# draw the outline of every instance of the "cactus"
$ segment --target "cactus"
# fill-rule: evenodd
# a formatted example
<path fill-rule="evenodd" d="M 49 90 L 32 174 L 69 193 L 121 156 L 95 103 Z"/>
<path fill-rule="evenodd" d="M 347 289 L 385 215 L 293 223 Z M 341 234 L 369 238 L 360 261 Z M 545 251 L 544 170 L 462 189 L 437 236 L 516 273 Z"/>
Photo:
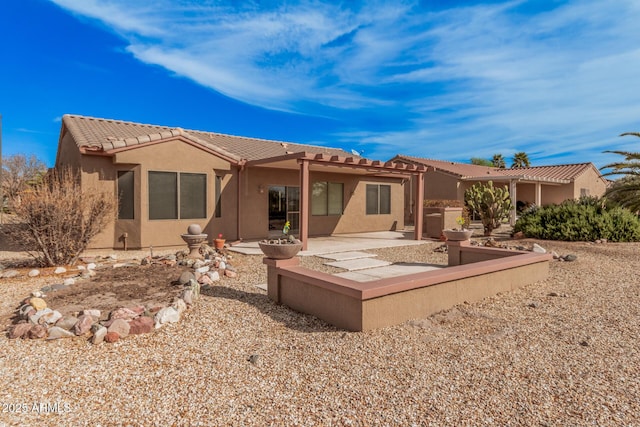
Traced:
<path fill-rule="evenodd" d="M 484 232 L 485 236 L 490 236 L 494 230 L 500 227 L 502 221 L 508 217 L 512 208 L 512 204 L 508 190 L 504 187 L 494 187 L 493 182 L 489 181 L 486 185 L 478 183 L 465 191 L 465 199 L 470 208 L 479 214 L 484 228 Z"/>

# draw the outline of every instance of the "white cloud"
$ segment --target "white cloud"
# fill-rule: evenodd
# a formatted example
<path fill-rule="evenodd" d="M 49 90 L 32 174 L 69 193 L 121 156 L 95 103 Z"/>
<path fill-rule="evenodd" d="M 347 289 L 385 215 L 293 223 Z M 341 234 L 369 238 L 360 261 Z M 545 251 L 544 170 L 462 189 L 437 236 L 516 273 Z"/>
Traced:
<path fill-rule="evenodd" d="M 181 2 L 165 0 L 146 5 L 122 0 L 51 0 L 74 13 L 99 20 L 129 41 L 128 51 L 142 62 L 158 65 L 233 98 L 262 107 L 311 114 L 329 114 L 349 122 L 349 115 L 363 122 L 378 120 L 383 124 L 386 116 L 407 117 L 403 123 L 375 132 L 365 128 L 335 136 L 346 144 L 366 146 L 367 153 L 384 159 L 400 151 L 423 156 L 460 159 L 526 150 L 532 158 L 549 159 L 552 155 L 567 161 L 599 160 L 621 132 L 637 129 L 640 116 L 636 91 L 640 52 L 635 41 L 640 39 L 640 7 L 635 0 L 608 1 L 580 0 L 545 4 L 546 10 L 537 10 L 539 2 L 521 0 L 430 11 L 417 3 L 384 1 L 360 5 L 315 1 L 290 2 L 269 9 L 257 3 L 244 3 L 241 7 L 222 2 Z"/>

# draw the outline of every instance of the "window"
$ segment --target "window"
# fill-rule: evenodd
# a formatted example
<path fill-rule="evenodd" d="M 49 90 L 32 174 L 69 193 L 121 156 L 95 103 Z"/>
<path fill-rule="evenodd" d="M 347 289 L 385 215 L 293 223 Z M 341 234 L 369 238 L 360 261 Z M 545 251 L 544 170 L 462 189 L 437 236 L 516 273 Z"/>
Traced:
<path fill-rule="evenodd" d="M 590 189 L 586 188 L 581 188 L 580 191 L 580 196 L 582 197 L 586 197 L 590 196 Z"/>
<path fill-rule="evenodd" d="M 391 204 L 391 185 L 384 185 L 366 184 L 366 214 L 390 214 L 391 210 L 390 208 Z"/>
<path fill-rule="evenodd" d="M 214 214 L 216 218 L 220 218 L 222 217 L 221 204 L 221 197 L 222 177 L 220 176 L 215 176 L 215 214 Z"/>
<path fill-rule="evenodd" d="M 134 171 L 118 171 L 117 174 L 118 208 L 118 219 L 134 219 Z"/>
<path fill-rule="evenodd" d="M 180 218 L 185 219 L 206 218 L 206 174 L 180 173 Z"/>
<path fill-rule="evenodd" d="M 153 172 L 149 171 L 149 181 L 148 185 L 149 191 L 149 219 L 178 219 L 177 188 L 177 173 L 171 172 Z"/>
<path fill-rule="evenodd" d="M 149 219 L 185 219 L 206 218 L 206 174 L 202 174 L 149 171 Z"/>
<path fill-rule="evenodd" d="M 342 215 L 343 211 L 343 189 L 344 185 L 342 183 L 320 182 L 315 182 L 312 186 L 312 194 L 311 198 L 312 206 L 312 215 Z"/>

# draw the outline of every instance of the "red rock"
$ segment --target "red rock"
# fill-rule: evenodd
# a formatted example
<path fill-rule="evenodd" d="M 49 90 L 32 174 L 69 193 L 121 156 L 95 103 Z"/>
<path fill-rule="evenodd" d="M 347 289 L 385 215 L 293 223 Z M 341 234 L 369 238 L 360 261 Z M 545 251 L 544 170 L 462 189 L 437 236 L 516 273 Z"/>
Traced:
<path fill-rule="evenodd" d="M 133 335 L 137 334 L 141 334 L 153 332 L 154 326 L 154 322 L 152 318 L 144 316 L 134 319 L 129 322 L 130 329 L 128 333 Z"/>
<path fill-rule="evenodd" d="M 89 332 L 94 321 L 91 315 L 82 315 L 78 317 L 78 322 L 74 326 L 72 330 L 77 336 L 83 335 Z"/>
<path fill-rule="evenodd" d="M 9 326 L 8 331 L 8 335 L 10 339 L 14 339 L 24 337 L 29 331 L 33 325 L 29 323 L 21 323 Z"/>
<path fill-rule="evenodd" d="M 114 343 L 118 341 L 120 337 L 118 333 L 116 332 L 107 332 L 107 333 L 104 337 L 104 341 L 110 343 Z"/>
<path fill-rule="evenodd" d="M 525 236 L 523 232 L 520 231 L 513 234 L 513 239 L 521 239 L 525 238 Z"/>
<path fill-rule="evenodd" d="M 135 313 L 139 316 L 145 313 L 145 308 L 143 305 L 139 305 L 137 306 L 129 307 L 128 309 Z"/>
<path fill-rule="evenodd" d="M 177 261 L 175 260 L 165 259 L 160 262 L 166 266 L 173 267 L 177 265 Z"/>
<path fill-rule="evenodd" d="M 124 319 L 114 319 L 110 326 L 108 328 L 108 332 L 114 332 L 118 333 L 119 337 L 125 338 L 130 332 L 130 326 L 128 321 Z"/>
<path fill-rule="evenodd" d="M 30 329 L 27 334 L 30 339 L 38 339 L 45 338 L 47 335 L 47 328 L 43 325 L 38 325 L 40 324 L 36 325 L 33 325 Z"/>
<path fill-rule="evenodd" d="M 237 277 L 237 273 L 234 271 L 228 270 L 230 269 L 226 269 L 225 268 L 224 275 L 230 278 L 233 278 Z"/>
<path fill-rule="evenodd" d="M 127 308 L 119 308 L 111 312 L 110 316 L 110 320 L 119 319 L 130 320 L 134 318 L 139 316 L 139 314 Z"/>

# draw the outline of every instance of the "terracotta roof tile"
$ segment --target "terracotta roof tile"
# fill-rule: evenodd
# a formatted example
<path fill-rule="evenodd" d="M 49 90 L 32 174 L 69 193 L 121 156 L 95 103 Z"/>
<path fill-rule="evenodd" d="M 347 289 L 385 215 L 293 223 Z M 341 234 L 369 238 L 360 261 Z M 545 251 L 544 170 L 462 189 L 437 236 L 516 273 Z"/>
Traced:
<path fill-rule="evenodd" d="M 542 180 L 572 181 L 584 173 L 590 168 L 594 169 L 600 174 L 592 163 L 588 162 L 584 163 L 543 166 L 539 166 L 520 168 L 498 168 L 476 165 L 447 161 L 428 159 L 417 157 L 398 155 L 394 159 L 407 161 L 435 168 L 435 169 L 466 179 L 493 177 L 499 178 L 514 177 L 521 177 L 525 179 Z"/>
<path fill-rule="evenodd" d="M 318 146 L 227 135 L 223 134 L 144 124 L 122 121 L 72 115 L 64 115 L 63 123 L 72 135 L 78 147 L 91 147 L 95 149 L 106 151 L 122 148 L 131 147 L 148 142 L 153 142 L 178 136 L 182 136 L 206 148 L 228 156 L 236 160 L 257 160 L 280 156 L 291 153 L 302 152 L 343 156 L 352 156 L 352 154 L 340 149 Z"/>

